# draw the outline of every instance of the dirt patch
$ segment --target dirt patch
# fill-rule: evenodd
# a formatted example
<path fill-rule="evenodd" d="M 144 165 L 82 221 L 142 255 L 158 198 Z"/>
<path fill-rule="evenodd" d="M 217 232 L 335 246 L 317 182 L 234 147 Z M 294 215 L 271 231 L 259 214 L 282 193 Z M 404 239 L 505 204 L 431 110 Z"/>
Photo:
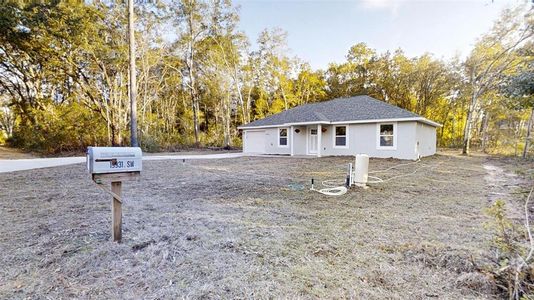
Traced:
<path fill-rule="evenodd" d="M 483 166 L 487 173 L 484 177 L 488 191 L 488 201 L 491 205 L 497 200 L 503 200 L 506 204 L 507 212 L 507 216 L 520 224 L 524 223 L 524 203 L 532 185 L 532 181 L 534 178 L 534 161 L 509 158 L 496 158 L 488 157 L 484 163 Z"/>
<path fill-rule="evenodd" d="M 35 156 L 29 153 L 26 153 L 20 150 L 3 146 L 0 146 L 0 159 L 22 159 L 35 158 Z"/>
<path fill-rule="evenodd" d="M 485 284 L 473 272 L 470 262 L 486 255 L 489 236 L 482 224 L 487 220 L 482 211 L 489 204 L 484 157 L 437 156 L 388 170 L 387 169 L 407 162 L 391 159 L 371 159 L 370 170 L 386 170 L 375 175 L 384 179 L 395 178 L 365 190 L 353 189 L 341 197 L 329 197 L 309 190 L 309 180 L 343 179 L 349 157 L 329 157 L 317 159 L 250 157 L 223 160 L 173 161 L 146 161 L 141 181 L 124 183 L 123 228 L 123 244 L 110 243 L 110 198 L 88 180 L 83 164 L 0 175 L 0 298 L 50 297 L 83 298 L 267 298 L 290 297 L 319 298 L 391 298 L 395 299 L 452 298 L 494 298 L 490 291 L 470 289 L 470 285 Z"/>

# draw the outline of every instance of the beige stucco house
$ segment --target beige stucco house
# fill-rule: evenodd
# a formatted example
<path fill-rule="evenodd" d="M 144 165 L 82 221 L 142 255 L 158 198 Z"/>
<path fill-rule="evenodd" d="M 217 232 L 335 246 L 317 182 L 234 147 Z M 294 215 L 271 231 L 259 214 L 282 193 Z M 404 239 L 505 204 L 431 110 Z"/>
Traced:
<path fill-rule="evenodd" d="M 413 160 L 418 158 L 435 154 L 436 150 L 436 128 L 441 125 L 416 114 L 379 100 L 366 96 L 346 97 L 318 103 L 302 105 L 239 127 L 243 132 L 243 152 L 248 153 L 321 156 L 367 154 L 371 157 L 408 159 Z"/>

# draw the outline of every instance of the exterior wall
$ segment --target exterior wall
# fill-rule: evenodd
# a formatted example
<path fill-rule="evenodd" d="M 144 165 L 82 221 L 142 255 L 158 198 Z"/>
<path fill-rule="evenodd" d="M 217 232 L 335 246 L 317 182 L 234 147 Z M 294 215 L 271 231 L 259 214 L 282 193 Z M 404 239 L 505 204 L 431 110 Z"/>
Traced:
<path fill-rule="evenodd" d="M 414 121 L 408 121 L 404 122 L 395 122 L 395 145 L 394 149 L 380 149 L 378 140 L 379 124 L 390 124 L 393 122 L 360 124 L 352 124 L 348 125 L 347 137 L 348 147 L 334 147 L 334 125 L 321 125 L 327 130 L 322 135 L 320 148 L 321 150 L 321 156 L 354 155 L 362 153 L 367 154 L 371 157 L 386 158 L 392 157 L 394 158 L 415 160 L 419 156 L 427 156 L 435 154 L 436 148 L 436 131 L 435 127 Z M 308 136 L 309 128 L 317 128 L 317 125 L 309 125 L 307 126 L 299 126 L 287 127 L 288 131 L 288 146 L 278 146 L 278 132 L 279 128 L 269 128 L 265 129 L 265 154 L 278 154 L 291 155 L 291 143 L 293 143 L 293 155 L 304 155 L 308 154 Z M 294 132 L 299 129 L 299 133 Z"/>
<path fill-rule="evenodd" d="M 416 140 L 417 146 L 416 150 L 422 158 L 423 157 L 433 155 L 436 153 L 436 147 L 437 141 L 436 132 L 436 128 L 419 122 L 418 121 L 416 129 Z"/>
<path fill-rule="evenodd" d="M 288 142 L 287 146 L 278 146 L 278 132 L 279 128 L 271 128 L 265 129 L 265 153 L 270 154 L 290 154 L 291 149 L 290 146 L 292 141 L 291 138 L 291 128 L 287 126 L 288 132 Z M 280 128 L 286 128 L 285 126 Z"/>
<path fill-rule="evenodd" d="M 321 155 L 325 156 L 336 155 L 347 155 L 366 154 L 371 157 L 386 158 L 392 157 L 402 159 L 416 159 L 416 122 L 396 122 L 396 140 L 394 149 L 378 149 L 378 141 L 379 123 L 357 124 L 353 124 L 349 125 L 347 134 L 348 138 L 348 147 L 344 148 L 338 148 L 334 146 L 334 125 L 322 126 L 328 129 L 323 133 L 322 140 L 322 148 Z M 391 124 L 391 122 L 387 122 L 386 124 Z"/>
<path fill-rule="evenodd" d="M 293 154 L 296 155 L 306 155 L 307 153 L 307 127 L 305 126 L 294 126 L 293 129 L 293 142 L 294 140 L 293 149 Z M 299 133 L 294 132 L 298 129 Z"/>

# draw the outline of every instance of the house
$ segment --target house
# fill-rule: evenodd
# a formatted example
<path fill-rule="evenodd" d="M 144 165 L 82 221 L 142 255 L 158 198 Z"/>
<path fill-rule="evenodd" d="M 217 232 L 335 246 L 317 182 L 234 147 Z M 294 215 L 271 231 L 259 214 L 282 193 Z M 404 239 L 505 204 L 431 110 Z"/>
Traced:
<path fill-rule="evenodd" d="M 309 155 L 320 156 L 367 154 L 371 157 L 409 159 L 414 160 L 418 158 L 435 154 L 436 150 L 436 128 L 441 125 L 409 111 L 368 96 L 356 96 L 348 98 L 341 98 L 323 102 L 303 105 L 264 118 L 239 127 L 243 132 L 243 152 L 248 153 L 295 155 Z"/>

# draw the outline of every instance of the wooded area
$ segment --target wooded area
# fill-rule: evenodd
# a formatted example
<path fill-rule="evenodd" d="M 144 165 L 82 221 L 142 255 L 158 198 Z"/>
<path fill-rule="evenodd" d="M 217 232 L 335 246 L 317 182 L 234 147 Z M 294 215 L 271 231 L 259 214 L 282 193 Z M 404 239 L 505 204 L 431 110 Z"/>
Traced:
<path fill-rule="evenodd" d="M 504 12 L 491 31 L 479 38 L 468 57 L 443 60 L 429 54 L 408 58 L 401 49 L 392 52 L 380 53 L 360 42 L 349 49 L 345 62 L 330 64 L 327 70 L 313 70 L 308 63 L 288 54 L 287 33 L 280 29 L 266 29 L 257 38 L 257 46 L 253 47 L 245 34 L 238 30 L 239 10 L 229 0 L 183 1 L 137 3 L 135 10 L 138 131 L 139 143 L 145 150 L 154 151 L 191 146 L 240 146 L 241 142 L 237 126 L 302 104 L 361 94 L 366 94 L 422 115 L 443 125 L 438 131 L 438 144 L 443 147 L 462 147 L 467 154 L 470 145 L 486 151 L 519 155 L 528 149 L 534 102 L 534 20 L 532 10 L 527 4 Z M 89 145 L 128 145 L 130 119 L 128 43 L 128 4 L 103 1 L 83 2 L 44 1 L 38 2 L 6 1 L 0 7 L 0 125 L 3 135 L 0 140 L 18 148 L 49 153 L 80 150 Z"/>

